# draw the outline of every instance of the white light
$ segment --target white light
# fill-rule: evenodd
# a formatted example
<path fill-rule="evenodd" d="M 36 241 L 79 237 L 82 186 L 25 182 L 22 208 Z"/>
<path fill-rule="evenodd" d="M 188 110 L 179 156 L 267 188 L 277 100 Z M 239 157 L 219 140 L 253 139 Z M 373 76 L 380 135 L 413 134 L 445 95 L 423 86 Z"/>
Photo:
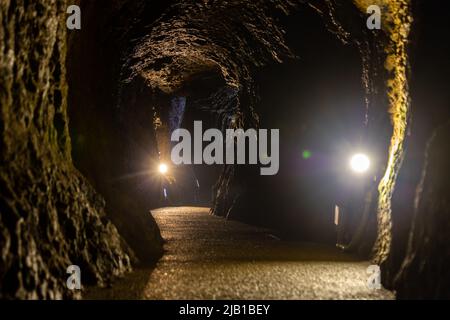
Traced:
<path fill-rule="evenodd" d="M 168 166 L 165 164 L 163 163 L 159 165 L 159 172 L 162 174 L 166 174 L 168 171 Z"/>
<path fill-rule="evenodd" d="M 363 154 L 356 154 L 351 158 L 350 163 L 350 165 L 353 171 L 360 173 L 366 172 L 369 168 L 370 166 L 370 162 L 369 157 Z"/>

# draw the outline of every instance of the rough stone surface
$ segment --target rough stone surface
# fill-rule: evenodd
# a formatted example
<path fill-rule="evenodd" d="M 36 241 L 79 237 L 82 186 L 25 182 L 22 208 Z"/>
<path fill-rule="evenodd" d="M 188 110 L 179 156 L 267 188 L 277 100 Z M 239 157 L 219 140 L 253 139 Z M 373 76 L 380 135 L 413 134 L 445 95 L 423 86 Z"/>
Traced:
<path fill-rule="evenodd" d="M 66 268 L 73 264 L 81 266 L 83 284 L 106 284 L 113 277 L 131 270 L 129 251 L 113 225 L 109 222 L 104 213 L 105 202 L 72 165 L 66 105 L 67 90 L 65 65 L 66 53 L 65 1 L 13 1 L 5 0 L 0 3 L 0 133 L 0 249 L 0 298 L 24 298 L 28 299 L 74 297 L 73 293 L 66 288 Z"/>
<path fill-rule="evenodd" d="M 450 299 L 450 293 L 450 263 L 449 259 L 450 245 L 450 236 L 448 232 L 450 225 L 450 201 L 448 197 L 450 190 L 450 170 L 448 165 L 450 160 L 450 147 L 448 140 L 450 133 L 450 122 L 436 131 L 428 144 L 427 155 L 421 182 L 418 186 L 415 203 L 415 211 L 405 260 L 396 279 L 396 288 L 400 299 Z"/>

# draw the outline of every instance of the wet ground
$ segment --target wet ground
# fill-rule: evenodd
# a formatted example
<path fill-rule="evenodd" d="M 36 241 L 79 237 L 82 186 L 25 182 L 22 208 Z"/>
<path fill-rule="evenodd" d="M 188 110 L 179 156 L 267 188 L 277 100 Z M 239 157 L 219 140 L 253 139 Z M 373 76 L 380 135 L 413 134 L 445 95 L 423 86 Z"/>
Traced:
<path fill-rule="evenodd" d="M 368 277 L 366 270 L 370 263 L 366 261 L 360 261 L 331 247 L 308 243 L 297 243 L 282 241 L 274 236 L 267 230 L 209 215 L 209 208 L 178 207 L 158 209 L 152 212 L 161 229 L 162 236 L 167 241 L 165 245 L 166 253 L 154 268 L 139 269 L 119 281 L 110 289 L 92 289 L 84 296 L 89 299 L 394 299 L 394 294 L 383 289 L 369 289 L 366 284 Z"/>

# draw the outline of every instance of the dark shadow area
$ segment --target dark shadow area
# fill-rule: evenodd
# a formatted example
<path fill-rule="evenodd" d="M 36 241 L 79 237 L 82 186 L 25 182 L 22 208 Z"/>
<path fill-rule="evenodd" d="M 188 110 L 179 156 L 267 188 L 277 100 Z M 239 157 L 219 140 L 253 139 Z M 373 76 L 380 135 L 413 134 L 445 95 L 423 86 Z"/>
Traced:
<path fill-rule="evenodd" d="M 273 65 L 259 70 L 256 78 L 260 95 L 258 110 L 261 119 L 260 128 L 280 129 L 280 172 L 274 176 L 252 176 L 243 195 L 245 203 L 239 206 L 240 217 L 244 221 L 278 229 L 284 237 L 335 244 L 336 239 L 334 220 L 334 206 L 343 202 L 361 185 L 360 179 L 349 171 L 348 164 L 349 157 L 358 150 L 364 128 L 365 112 L 364 93 L 361 82 L 361 61 L 360 54 L 356 48 L 349 45 L 345 46 L 325 28 L 321 19 L 316 13 L 308 9 L 303 9 L 284 20 L 288 45 L 298 57 L 279 65 Z"/>
<path fill-rule="evenodd" d="M 87 288 L 84 297 L 85 300 L 141 300 L 155 266 L 148 266 L 144 268 L 140 267 L 136 268 L 130 273 L 121 278 L 115 279 L 111 286 L 106 288 L 92 287 Z"/>

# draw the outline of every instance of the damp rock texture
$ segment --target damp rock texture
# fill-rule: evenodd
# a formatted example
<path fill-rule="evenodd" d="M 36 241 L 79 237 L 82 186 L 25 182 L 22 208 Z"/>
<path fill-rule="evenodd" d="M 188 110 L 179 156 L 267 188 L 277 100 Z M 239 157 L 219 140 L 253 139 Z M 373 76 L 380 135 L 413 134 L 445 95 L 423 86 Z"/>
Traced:
<path fill-rule="evenodd" d="M 168 93 L 173 93 L 194 76 L 205 71 L 216 71 L 220 72 L 228 86 L 240 89 L 251 80 L 251 71 L 272 61 L 281 62 L 282 57 L 287 57 L 291 53 L 283 41 L 283 33 L 273 16 L 277 9 L 279 13 L 286 12 L 295 5 L 287 1 L 272 0 L 268 1 L 206 1 L 202 2 L 194 1 L 177 1 L 168 8 L 162 16 L 151 25 L 151 32 L 140 39 L 130 54 L 126 67 L 130 72 L 128 80 L 141 75 L 150 86 Z"/>
<path fill-rule="evenodd" d="M 114 277 L 130 270 L 130 253 L 116 229 L 107 219 L 104 211 L 105 203 L 73 165 L 66 112 L 67 90 L 65 65 L 66 51 L 65 1 L 50 0 L 46 1 L 13 1 L 5 0 L 0 3 L 0 178 L 0 297 L 33 299 L 42 298 L 55 299 L 79 296 L 66 288 L 66 268 L 71 265 L 80 265 L 83 285 L 94 284 L 106 284 Z"/>
<path fill-rule="evenodd" d="M 450 147 L 447 140 L 450 135 L 450 122 L 436 131 L 428 144 L 427 154 L 421 182 L 417 189 L 415 204 L 415 213 L 413 219 L 413 225 L 411 229 L 407 253 L 404 261 L 396 280 L 396 287 L 399 299 L 450 299 L 450 293 L 448 289 L 450 285 L 450 269 L 449 252 L 450 236 L 448 232 L 450 225 L 450 202 L 448 196 L 450 189 L 450 170 L 448 166 L 450 159 Z"/>

